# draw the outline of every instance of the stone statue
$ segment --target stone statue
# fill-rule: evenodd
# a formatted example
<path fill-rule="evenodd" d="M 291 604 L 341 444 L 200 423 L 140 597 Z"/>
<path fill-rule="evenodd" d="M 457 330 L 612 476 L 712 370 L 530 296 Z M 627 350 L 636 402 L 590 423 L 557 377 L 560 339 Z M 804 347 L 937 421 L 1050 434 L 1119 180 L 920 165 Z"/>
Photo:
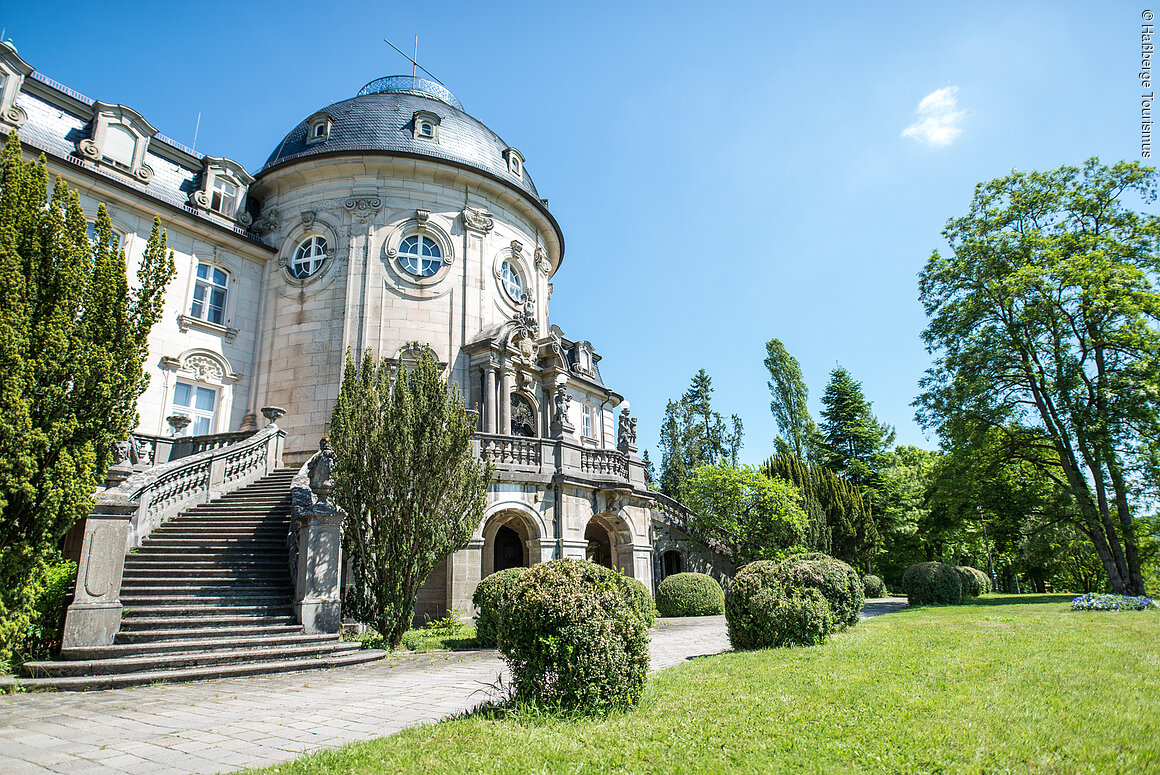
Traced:
<path fill-rule="evenodd" d="M 318 499 L 320 504 L 327 504 L 328 499 L 334 488 L 335 484 L 332 474 L 336 460 L 336 456 L 330 446 L 328 438 L 324 437 L 319 441 L 319 450 L 308 462 L 307 467 L 311 490 Z"/>
<path fill-rule="evenodd" d="M 554 409 L 554 414 L 551 426 L 551 432 L 554 438 L 560 438 L 574 430 L 574 426 L 569 422 L 568 415 L 571 399 L 564 384 L 559 384 L 553 397 Z"/>
<path fill-rule="evenodd" d="M 622 451 L 634 451 L 637 449 L 636 444 L 637 432 L 636 428 L 637 424 L 637 418 L 629 416 L 629 408 L 623 408 L 619 416 L 618 429 L 618 449 Z"/>

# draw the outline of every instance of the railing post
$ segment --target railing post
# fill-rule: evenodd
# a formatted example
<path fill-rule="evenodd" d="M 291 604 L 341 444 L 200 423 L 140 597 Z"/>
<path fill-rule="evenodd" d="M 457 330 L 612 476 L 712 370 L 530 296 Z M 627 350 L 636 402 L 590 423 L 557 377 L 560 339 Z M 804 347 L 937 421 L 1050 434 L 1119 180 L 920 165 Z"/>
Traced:
<path fill-rule="evenodd" d="M 342 560 L 341 543 L 341 526 L 344 516 L 342 512 L 325 504 L 317 504 L 308 511 L 296 514 L 294 528 L 297 532 L 298 552 L 296 587 L 295 614 L 307 633 L 326 634 L 339 632 L 341 622 L 341 602 L 340 591 Z"/>
<path fill-rule="evenodd" d="M 67 610 L 62 642 L 64 648 L 86 647 L 111 645 L 121 623 L 122 605 L 119 599 L 131 520 L 140 504 L 118 495 L 110 495 L 102 498 L 87 519 L 75 586 L 74 600 Z"/>

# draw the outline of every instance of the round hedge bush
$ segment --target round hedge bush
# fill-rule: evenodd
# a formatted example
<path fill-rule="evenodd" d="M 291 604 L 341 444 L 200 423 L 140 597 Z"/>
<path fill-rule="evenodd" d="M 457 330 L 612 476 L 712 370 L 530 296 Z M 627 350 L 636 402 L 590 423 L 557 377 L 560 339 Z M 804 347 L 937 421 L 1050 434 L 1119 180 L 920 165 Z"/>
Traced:
<path fill-rule="evenodd" d="M 830 605 L 818 590 L 810 588 L 785 588 L 780 579 L 778 564 L 771 561 L 757 561 L 745 566 L 739 571 L 725 596 L 725 610 L 730 641 L 734 649 L 748 649 L 816 645 L 824 642 L 835 628 L 835 619 Z"/>
<path fill-rule="evenodd" d="M 668 576 L 658 585 L 656 597 L 656 607 L 659 614 L 666 617 L 719 615 L 724 613 L 725 594 L 721 586 L 714 578 L 700 573 L 684 572 Z"/>
<path fill-rule="evenodd" d="M 577 559 L 561 559 L 538 564 L 517 578 L 508 596 L 498 628 L 498 646 L 512 673 L 513 700 L 551 709 L 596 713 L 637 705 L 641 697 L 649 665 L 648 626 L 642 613 L 626 594 L 626 585 L 620 574 L 596 564 Z"/>
<path fill-rule="evenodd" d="M 972 597 L 977 597 L 991 591 L 991 583 L 989 577 L 981 571 L 975 568 L 968 566 L 955 566 L 955 570 L 960 574 L 963 584 L 963 594 Z"/>
<path fill-rule="evenodd" d="M 778 565 L 779 580 L 785 588 L 808 588 L 817 589 L 829 603 L 838 627 L 846 627 L 856 624 L 865 599 L 863 584 L 860 574 L 847 564 L 823 553 L 814 552 L 789 556 Z"/>
<path fill-rule="evenodd" d="M 962 574 L 954 567 L 937 562 L 926 562 L 912 565 L 904 572 L 903 583 L 910 605 L 941 604 L 959 604 L 963 602 L 964 596 Z"/>
<path fill-rule="evenodd" d="M 657 611 L 652 595 L 646 585 L 635 578 L 620 576 L 628 602 L 641 617 L 650 629 L 655 622 Z"/>
<path fill-rule="evenodd" d="M 505 600 L 517 578 L 529 569 L 522 567 L 518 567 L 495 572 L 481 580 L 473 594 L 472 600 L 477 612 L 475 622 L 477 640 L 481 646 L 492 647 L 497 646 L 497 627 Z"/>
<path fill-rule="evenodd" d="M 862 582 L 865 598 L 877 598 L 886 596 L 888 593 L 885 583 L 881 577 L 871 574 L 867 574 L 863 576 Z"/>

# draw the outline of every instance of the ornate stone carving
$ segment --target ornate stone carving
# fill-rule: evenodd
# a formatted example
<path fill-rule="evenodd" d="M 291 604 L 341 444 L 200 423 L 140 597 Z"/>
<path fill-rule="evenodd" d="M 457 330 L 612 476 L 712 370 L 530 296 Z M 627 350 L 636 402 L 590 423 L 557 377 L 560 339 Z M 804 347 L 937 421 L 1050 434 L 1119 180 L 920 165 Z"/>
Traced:
<path fill-rule="evenodd" d="M 167 417 L 166 419 L 171 428 L 171 435 L 178 435 L 192 422 L 191 418 L 186 415 L 180 414 L 174 414 Z"/>
<path fill-rule="evenodd" d="M 308 462 L 307 467 L 311 490 L 317 498 L 320 505 L 327 505 L 327 501 L 334 488 L 335 484 L 332 474 L 337 458 L 330 446 L 328 438 L 324 437 L 319 441 L 319 450 Z"/>
<path fill-rule="evenodd" d="M 510 244 L 511 253 L 513 258 L 518 259 L 522 257 L 522 252 L 523 246 L 521 242 L 517 240 L 512 240 Z"/>
<path fill-rule="evenodd" d="M 301 221 L 303 226 L 308 229 L 312 228 L 316 214 L 314 210 L 301 211 Z"/>
<path fill-rule="evenodd" d="M 421 228 L 426 226 L 430 216 L 430 211 L 423 209 L 416 209 L 416 221 Z"/>
<path fill-rule="evenodd" d="M 247 228 L 252 225 L 253 220 L 252 216 L 247 211 L 243 210 L 237 215 L 236 221 L 243 228 Z"/>
<path fill-rule="evenodd" d="M 189 198 L 192 205 L 201 209 L 208 209 L 210 206 L 210 198 L 206 191 L 198 189 L 190 193 Z"/>
<path fill-rule="evenodd" d="M 200 382 L 216 381 L 221 382 L 224 376 L 223 370 L 219 363 L 206 356 L 198 355 L 194 355 L 187 358 L 184 363 L 185 369 L 192 371 L 196 380 Z"/>
<path fill-rule="evenodd" d="M 553 397 L 554 413 L 551 429 L 552 434 L 554 438 L 559 438 L 565 434 L 569 434 L 574 431 L 574 426 L 569 422 L 568 413 L 570 408 L 571 398 L 566 389 L 565 384 L 559 384 Z"/>
<path fill-rule="evenodd" d="M 151 167 L 145 164 L 141 164 L 133 170 L 133 175 L 139 180 L 147 184 L 152 180 L 154 173 Z"/>
<path fill-rule="evenodd" d="M 6 109 L 0 117 L 6 123 L 17 128 L 23 125 L 27 119 L 27 115 L 25 111 L 18 106 L 13 105 Z"/>
<path fill-rule="evenodd" d="M 533 338 L 538 335 L 538 322 L 536 312 L 535 299 L 534 295 L 529 291 L 525 293 L 521 312 L 513 316 L 513 320 L 523 328 L 528 336 Z"/>
<path fill-rule="evenodd" d="M 494 221 L 490 212 L 484 209 L 465 208 L 462 215 L 465 228 L 485 233 L 490 232 L 494 226 Z"/>
<path fill-rule="evenodd" d="M 541 247 L 537 247 L 535 253 L 535 258 L 536 266 L 540 273 L 546 277 L 549 275 L 551 267 L 546 253 Z"/>
<path fill-rule="evenodd" d="M 263 236 L 276 230 L 278 226 L 278 212 L 277 208 L 271 207 L 262 210 L 259 218 L 253 222 L 251 229 L 254 233 Z"/>
<path fill-rule="evenodd" d="M 637 419 L 630 416 L 628 407 L 624 407 L 620 413 L 618 425 L 618 443 L 617 448 L 623 452 L 636 452 L 637 448 L 636 444 L 637 434 Z"/>
<path fill-rule="evenodd" d="M 78 146 L 78 150 L 83 156 L 92 160 L 96 160 L 100 158 L 100 150 L 94 141 L 90 138 L 86 138 L 79 141 Z"/>
<path fill-rule="evenodd" d="M 280 407 L 274 406 L 261 407 L 261 414 L 269 421 L 269 425 L 275 425 L 278 419 L 286 415 L 286 410 Z"/>
<path fill-rule="evenodd" d="M 345 200 L 344 206 L 351 214 L 353 219 L 360 223 L 364 224 L 372 220 L 381 207 L 381 199 L 377 197 L 352 197 Z"/>

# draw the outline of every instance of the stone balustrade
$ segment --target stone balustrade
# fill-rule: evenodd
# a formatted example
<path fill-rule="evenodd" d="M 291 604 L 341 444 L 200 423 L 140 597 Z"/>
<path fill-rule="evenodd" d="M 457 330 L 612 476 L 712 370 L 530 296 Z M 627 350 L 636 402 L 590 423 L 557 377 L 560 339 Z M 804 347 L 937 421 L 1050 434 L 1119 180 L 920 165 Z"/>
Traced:
<path fill-rule="evenodd" d="M 628 457 L 622 452 L 611 450 L 583 449 L 581 457 L 581 473 L 600 476 L 610 476 L 628 481 L 629 475 Z"/>
<path fill-rule="evenodd" d="M 271 473 L 281 464 L 285 433 L 272 422 L 263 429 L 232 445 L 211 449 L 134 473 L 114 487 L 98 493 L 93 511 L 85 521 L 74 599 L 65 615 L 64 647 L 84 647 L 111 644 L 120 626 L 122 608 L 119 598 L 126 553 L 164 521 L 191 506 L 209 501 Z"/>
<path fill-rule="evenodd" d="M 643 461 L 633 453 L 607 449 L 593 449 L 566 440 L 546 438 L 531 438 L 498 434 L 477 433 L 473 439 L 477 456 L 492 463 L 496 470 L 538 474 L 549 477 L 559 475 L 587 480 L 634 487 L 643 490 L 646 486 Z"/>

